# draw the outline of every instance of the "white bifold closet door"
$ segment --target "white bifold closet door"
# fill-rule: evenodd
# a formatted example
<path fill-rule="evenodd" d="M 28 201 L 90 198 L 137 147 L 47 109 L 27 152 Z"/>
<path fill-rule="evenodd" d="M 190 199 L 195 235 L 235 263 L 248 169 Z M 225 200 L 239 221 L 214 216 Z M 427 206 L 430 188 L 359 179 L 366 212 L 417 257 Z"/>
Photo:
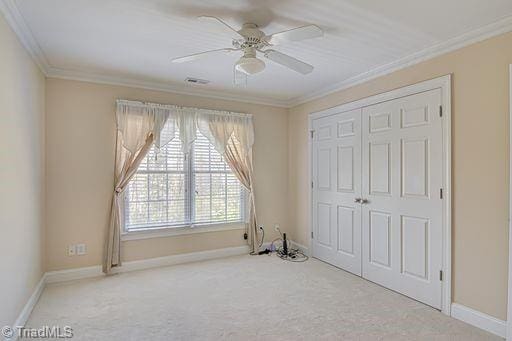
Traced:
<path fill-rule="evenodd" d="M 361 206 L 353 200 L 361 194 L 361 109 L 323 118 L 315 122 L 314 130 L 313 167 L 313 213 L 314 256 L 320 259 L 358 275 L 361 275 Z"/>
<path fill-rule="evenodd" d="M 313 150 L 313 256 L 437 308 L 441 308 L 441 289 L 443 210 L 441 194 L 443 163 L 442 118 L 438 115 L 441 102 L 441 90 L 437 89 L 318 119 L 313 122 L 314 135 Z"/>

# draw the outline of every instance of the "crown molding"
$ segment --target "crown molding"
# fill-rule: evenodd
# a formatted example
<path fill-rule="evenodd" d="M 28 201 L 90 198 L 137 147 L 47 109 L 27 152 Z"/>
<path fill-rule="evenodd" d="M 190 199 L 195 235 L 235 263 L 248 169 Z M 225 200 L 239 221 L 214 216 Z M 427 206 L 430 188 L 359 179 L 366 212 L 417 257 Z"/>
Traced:
<path fill-rule="evenodd" d="M 293 107 L 354 86 L 391 73 L 436 57 L 484 40 L 492 37 L 512 31 L 512 16 L 508 16 L 488 25 L 479 28 L 462 34 L 404 57 L 392 62 L 362 73 L 327 87 L 312 92 L 307 95 L 297 97 L 289 101 L 289 107 Z"/>
<path fill-rule="evenodd" d="M 0 11 L 4 16 L 9 25 L 44 75 L 49 78 L 56 78 L 83 81 L 103 84 L 116 85 L 168 92 L 186 95 L 198 96 L 217 99 L 281 107 L 288 108 L 290 103 L 286 100 L 272 99 L 273 98 L 237 94 L 227 92 L 193 88 L 189 86 L 171 85 L 165 82 L 151 81 L 143 81 L 139 79 L 122 77 L 110 76 L 73 70 L 68 70 L 54 67 L 50 65 L 45 56 L 43 51 L 37 42 L 16 4 L 15 0 L 0 0 Z"/>
<path fill-rule="evenodd" d="M 50 66 L 41 48 L 34 37 L 16 5 L 15 0 L 0 0 L 0 10 L 4 15 L 7 21 L 21 42 L 44 74 L 48 77 L 124 86 L 189 95 L 193 95 L 217 99 L 290 108 L 354 86 L 408 67 L 461 48 L 498 35 L 512 31 L 512 16 L 508 16 L 490 24 L 465 33 L 419 51 L 384 65 L 375 68 L 318 90 L 294 98 L 281 100 L 258 96 L 243 95 L 221 91 L 201 89 L 155 81 L 143 81 L 139 79 L 123 77 L 110 76 L 73 70 L 66 70 Z"/>
<path fill-rule="evenodd" d="M 14 31 L 21 43 L 28 52 L 41 71 L 46 75 L 50 66 L 43 52 L 21 14 L 14 0 L 0 0 L 0 12 L 2 12 L 7 22 L 13 31 Z"/>
<path fill-rule="evenodd" d="M 103 75 L 73 70 L 67 70 L 51 67 L 47 71 L 46 77 L 53 78 L 82 81 L 86 82 L 121 86 L 173 93 L 191 96 L 197 96 L 216 99 L 233 101 L 287 108 L 289 107 L 288 101 L 252 96 L 236 94 L 223 91 L 200 89 L 188 86 L 183 86 L 171 84 L 165 82 L 151 81 L 144 81 L 133 78 L 122 77 Z"/>

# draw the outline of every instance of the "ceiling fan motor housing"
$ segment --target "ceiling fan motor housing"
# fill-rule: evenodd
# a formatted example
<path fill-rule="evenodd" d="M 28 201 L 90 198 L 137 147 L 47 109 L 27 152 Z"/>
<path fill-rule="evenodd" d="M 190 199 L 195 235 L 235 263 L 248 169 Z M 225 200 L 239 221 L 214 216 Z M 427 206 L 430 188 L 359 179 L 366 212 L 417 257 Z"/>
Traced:
<path fill-rule="evenodd" d="M 267 46 L 267 42 L 263 39 L 265 36 L 264 32 L 258 29 L 257 24 L 247 23 L 243 25 L 242 29 L 237 32 L 245 39 L 239 39 L 233 40 L 233 46 L 236 48 L 241 48 L 245 50 L 247 48 L 254 48 L 258 49 Z"/>

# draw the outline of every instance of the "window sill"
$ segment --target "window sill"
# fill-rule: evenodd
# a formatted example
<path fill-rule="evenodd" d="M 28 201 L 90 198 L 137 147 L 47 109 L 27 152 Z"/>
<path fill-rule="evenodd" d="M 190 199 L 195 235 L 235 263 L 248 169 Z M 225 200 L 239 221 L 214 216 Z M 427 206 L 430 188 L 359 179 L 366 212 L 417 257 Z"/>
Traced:
<path fill-rule="evenodd" d="M 165 237 L 184 235 L 213 232 L 236 230 L 241 230 L 246 228 L 245 223 L 239 222 L 234 223 L 226 223 L 202 225 L 177 227 L 171 227 L 151 228 L 128 232 L 123 232 L 121 235 L 121 240 L 125 241 L 147 239 Z"/>

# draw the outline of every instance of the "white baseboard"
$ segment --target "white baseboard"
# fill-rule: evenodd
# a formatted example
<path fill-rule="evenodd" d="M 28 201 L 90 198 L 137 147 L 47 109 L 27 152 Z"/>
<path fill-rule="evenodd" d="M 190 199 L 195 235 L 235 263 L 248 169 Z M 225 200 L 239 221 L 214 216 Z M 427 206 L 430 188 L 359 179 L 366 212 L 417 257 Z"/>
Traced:
<path fill-rule="evenodd" d="M 14 341 L 18 339 L 18 327 L 24 327 L 32 311 L 39 299 L 43 291 L 45 284 L 45 273 L 43 275 L 34 289 L 32 294 L 23 308 L 21 312 L 12 327 L 14 333 L 11 338 L 5 338 L 5 340 Z"/>
<path fill-rule="evenodd" d="M 248 254 L 249 250 L 248 246 L 234 247 L 189 253 L 134 261 L 124 262 L 121 267 L 112 269 L 112 273 L 120 273 L 151 268 L 180 264 L 239 255 Z M 51 271 L 46 273 L 46 283 L 54 283 L 103 276 L 102 267 L 99 265 L 96 266 L 77 268 L 65 270 Z M 298 249 L 308 256 L 308 248 L 296 242 L 290 241 L 292 246 Z M 270 247 L 270 242 L 264 242 L 261 248 L 263 250 Z"/>
<path fill-rule="evenodd" d="M 97 266 L 85 267 L 54 271 L 50 271 L 46 273 L 46 283 L 53 283 L 69 281 L 74 280 L 87 278 L 98 277 L 104 275 L 102 271 L 102 266 Z"/>
<path fill-rule="evenodd" d="M 303 253 L 308 256 L 310 256 L 308 247 L 305 246 L 301 244 L 297 243 L 293 241 L 291 241 L 292 247 L 293 247 L 299 250 Z"/>
<path fill-rule="evenodd" d="M 237 246 L 239 247 L 234 247 L 189 253 L 175 255 L 141 260 L 126 262 L 125 261 L 121 267 L 112 269 L 114 273 L 119 273 L 145 269 L 167 266 L 214 259 L 240 255 L 244 255 L 249 253 L 249 246 Z"/>
<path fill-rule="evenodd" d="M 476 327 L 487 331 L 501 337 L 506 338 L 506 321 L 501 320 L 481 312 L 472 309 L 456 303 L 451 304 L 451 316 L 457 319 L 467 323 Z"/>
<path fill-rule="evenodd" d="M 132 271 L 152 268 L 200 261 L 239 255 L 248 254 L 249 250 L 248 246 L 239 246 L 237 247 L 231 247 L 227 248 L 181 254 L 155 258 L 124 262 L 121 267 L 112 269 L 112 273 L 120 273 Z M 65 270 L 51 271 L 46 273 L 46 283 L 54 283 L 89 278 L 104 276 L 101 265 L 97 266 L 85 267 Z"/>

